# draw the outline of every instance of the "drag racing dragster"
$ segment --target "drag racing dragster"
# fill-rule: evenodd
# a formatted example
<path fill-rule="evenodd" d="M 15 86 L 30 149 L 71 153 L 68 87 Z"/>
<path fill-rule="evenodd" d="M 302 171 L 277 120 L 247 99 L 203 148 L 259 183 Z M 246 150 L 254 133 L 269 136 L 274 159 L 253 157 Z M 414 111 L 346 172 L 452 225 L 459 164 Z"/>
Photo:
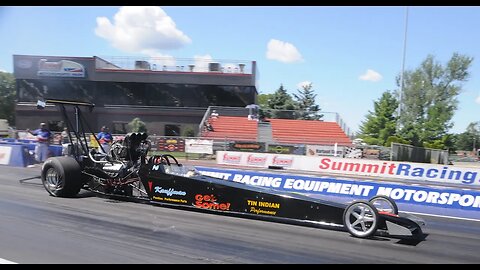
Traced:
<path fill-rule="evenodd" d="M 83 189 L 111 198 L 131 200 L 179 208 L 261 219 L 283 222 L 334 228 L 345 230 L 355 237 L 368 238 L 377 235 L 405 239 L 423 239 L 422 227 L 426 224 L 420 218 L 406 213 L 400 213 L 394 200 L 385 196 L 376 196 L 368 200 L 359 200 L 346 204 L 309 197 L 305 195 L 229 181 L 200 174 L 193 166 L 180 164 L 174 156 L 168 154 L 162 155 L 149 155 L 151 144 L 146 133 L 128 133 L 124 138 L 113 143 L 109 152 L 105 153 L 89 146 L 85 137 L 87 123 L 79 106 L 88 106 L 92 108 L 93 104 L 46 100 L 56 104 L 61 110 L 71 134 L 73 143 L 68 156 L 51 157 L 44 162 L 41 169 L 41 177 L 43 185 L 49 194 L 56 197 L 74 197 Z M 69 119 L 65 105 L 74 105 L 76 121 L 75 127 Z"/>

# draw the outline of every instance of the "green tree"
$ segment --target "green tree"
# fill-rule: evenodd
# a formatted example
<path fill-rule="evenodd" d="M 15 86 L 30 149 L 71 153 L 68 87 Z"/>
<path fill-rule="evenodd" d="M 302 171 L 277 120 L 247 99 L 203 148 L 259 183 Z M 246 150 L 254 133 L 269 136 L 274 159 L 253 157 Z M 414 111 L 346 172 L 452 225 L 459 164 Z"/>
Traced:
<path fill-rule="evenodd" d="M 183 130 L 183 136 L 186 137 L 193 137 L 195 136 L 195 132 L 193 127 L 191 126 L 186 126 Z"/>
<path fill-rule="evenodd" d="M 265 113 L 267 117 L 280 118 L 293 118 L 293 112 L 285 112 L 284 110 L 296 110 L 296 104 L 292 97 L 283 86 L 282 83 L 279 88 L 275 91 L 271 97 L 267 102 L 267 107 Z"/>
<path fill-rule="evenodd" d="M 129 129 L 130 127 L 131 132 L 147 132 L 147 130 L 145 122 L 141 121 L 140 118 L 136 117 L 129 123 L 128 122 Z"/>
<path fill-rule="evenodd" d="M 398 106 L 398 101 L 391 91 L 384 92 L 379 100 L 374 102 L 374 111 L 369 111 L 365 121 L 363 121 L 359 129 L 360 131 L 359 137 L 363 139 L 368 144 L 376 144 L 386 146 L 392 142 L 404 141 L 399 138 L 395 137 L 396 133 L 396 121 L 395 112 Z"/>
<path fill-rule="evenodd" d="M 455 137 L 454 147 L 458 150 L 471 151 L 474 149 L 472 148 L 478 149 L 480 144 L 480 121 L 476 122 L 473 122 L 468 125 L 465 132 L 461 133 L 456 136 Z"/>
<path fill-rule="evenodd" d="M 259 94 L 257 97 L 257 103 L 260 107 L 265 109 L 268 108 L 268 104 L 269 100 L 273 97 L 273 94 Z"/>
<path fill-rule="evenodd" d="M 308 120 L 320 120 L 323 116 L 323 114 L 319 114 L 320 109 L 319 105 L 317 105 L 315 100 L 316 96 L 315 92 L 312 88 L 312 83 L 308 83 L 310 84 L 303 85 L 301 90 L 297 88 L 298 94 L 293 94 L 296 100 L 297 106 L 301 113 L 299 119 Z"/>
<path fill-rule="evenodd" d="M 425 147 L 428 145 L 438 148 L 445 148 L 450 146 L 443 143 L 451 143 L 448 132 L 453 125 L 451 120 L 458 105 L 457 97 L 462 89 L 461 83 L 467 81 L 470 74 L 468 70 L 471 65 L 473 58 L 455 53 L 445 66 L 436 61 L 433 55 L 429 55 L 417 69 L 404 72 L 404 84 L 403 91 L 400 102 L 401 106 L 401 113 L 398 118 L 399 124 L 399 135 L 409 141 L 415 146 Z M 400 86 L 400 77 L 397 77 L 397 85 Z"/>
<path fill-rule="evenodd" d="M 10 126 L 15 126 L 15 108 L 16 90 L 15 79 L 13 74 L 5 72 L 0 72 L 0 119 L 7 119 Z"/>
<path fill-rule="evenodd" d="M 259 94 L 257 97 L 257 104 L 260 106 L 259 111 L 259 118 L 262 119 L 266 117 L 271 117 L 272 114 L 270 113 L 268 105 L 269 100 L 273 97 L 273 94 Z"/>

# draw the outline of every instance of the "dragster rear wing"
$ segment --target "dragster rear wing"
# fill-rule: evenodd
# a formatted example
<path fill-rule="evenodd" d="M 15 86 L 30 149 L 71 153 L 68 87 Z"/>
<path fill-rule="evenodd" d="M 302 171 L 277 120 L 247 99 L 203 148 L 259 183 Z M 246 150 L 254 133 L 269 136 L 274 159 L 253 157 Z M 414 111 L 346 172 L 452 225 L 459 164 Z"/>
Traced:
<path fill-rule="evenodd" d="M 95 104 L 87 102 L 77 101 L 66 100 L 54 99 L 47 99 L 45 100 L 38 100 L 37 103 L 37 107 L 38 109 L 42 109 L 45 108 L 47 103 L 60 104 L 64 105 L 81 106 L 86 106 L 92 109 L 95 107 Z"/>
<path fill-rule="evenodd" d="M 87 107 L 91 113 L 96 104 L 88 102 L 67 100 L 53 99 L 47 99 L 43 100 L 37 100 L 37 109 L 44 109 L 48 103 L 54 104 L 59 108 L 67 128 L 70 142 L 73 142 L 73 137 L 75 137 L 78 144 L 83 151 L 86 156 L 90 150 L 88 144 L 86 136 L 86 131 L 92 134 L 96 134 L 89 125 L 85 118 L 84 118 L 80 107 Z M 75 121 L 72 121 L 66 111 L 66 106 L 73 106 L 74 110 L 75 117 Z M 78 148 L 73 148 L 74 153 L 72 153 L 74 157 L 79 161 L 81 154 Z M 93 136 L 97 142 L 98 144 L 98 139 L 94 136 Z M 100 143 L 100 147 L 102 147 Z"/>

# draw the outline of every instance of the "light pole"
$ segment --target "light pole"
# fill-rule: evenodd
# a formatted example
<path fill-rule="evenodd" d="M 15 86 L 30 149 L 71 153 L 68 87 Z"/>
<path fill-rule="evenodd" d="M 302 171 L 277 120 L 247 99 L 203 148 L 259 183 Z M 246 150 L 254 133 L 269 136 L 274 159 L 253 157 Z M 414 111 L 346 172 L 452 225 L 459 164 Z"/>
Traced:
<path fill-rule="evenodd" d="M 473 139 L 473 151 L 476 157 L 476 138 L 474 134 Z"/>
<path fill-rule="evenodd" d="M 400 90 L 399 97 L 398 114 L 398 118 L 399 118 L 400 118 L 402 111 L 403 100 L 404 80 L 404 73 L 406 54 L 407 37 L 408 21 L 408 5 L 406 8 L 405 17 L 404 38 L 403 51 L 402 64 L 400 78 Z M 397 127 L 399 130 L 400 126 L 400 121 L 397 119 L 398 126 Z"/>

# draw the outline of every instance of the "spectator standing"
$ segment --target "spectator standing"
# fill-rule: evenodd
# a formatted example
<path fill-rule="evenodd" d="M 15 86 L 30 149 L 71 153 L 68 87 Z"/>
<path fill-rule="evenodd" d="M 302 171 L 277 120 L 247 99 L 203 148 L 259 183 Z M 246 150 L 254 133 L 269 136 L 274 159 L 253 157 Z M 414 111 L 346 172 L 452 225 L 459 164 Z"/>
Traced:
<path fill-rule="evenodd" d="M 103 147 L 104 153 L 108 154 L 109 153 L 111 144 L 113 140 L 113 136 L 109 133 L 109 131 L 108 127 L 102 125 L 101 132 L 97 134 L 97 138 L 101 146 L 101 150 Z"/>
<path fill-rule="evenodd" d="M 64 127 L 63 131 L 61 132 L 62 144 L 66 144 L 70 143 L 70 141 L 68 129 L 67 127 Z"/>
<path fill-rule="evenodd" d="M 43 163 L 48 157 L 49 146 L 52 135 L 50 131 L 46 126 L 46 124 L 42 122 L 39 127 L 39 128 L 33 131 L 30 131 L 30 129 L 25 130 L 36 137 L 35 156 L 36 161 L 40 163 Z"/>
<path fill-rule="evenodd" d="M 62 130 L 61 135 L 62 153 L 64 155 L 68 155 L 69 152 L 68 149 L 70 141 L 70 139 L 68 129 L 67 127 L 64 127 L 63 132 Z"/>
<path fill-rule="evenodd" d="M 216 110 L 213 110 L 210 116 L 212 119 L 216 119 L 220 116 L 219 115 Z"/>
<path fill-rule="evenodd" d="M 205 127 L 208 131 L 212 131 L 213 133 L 214 129 L 213 127 L 208 120 L 206 121 L 205 122 Z"/>

